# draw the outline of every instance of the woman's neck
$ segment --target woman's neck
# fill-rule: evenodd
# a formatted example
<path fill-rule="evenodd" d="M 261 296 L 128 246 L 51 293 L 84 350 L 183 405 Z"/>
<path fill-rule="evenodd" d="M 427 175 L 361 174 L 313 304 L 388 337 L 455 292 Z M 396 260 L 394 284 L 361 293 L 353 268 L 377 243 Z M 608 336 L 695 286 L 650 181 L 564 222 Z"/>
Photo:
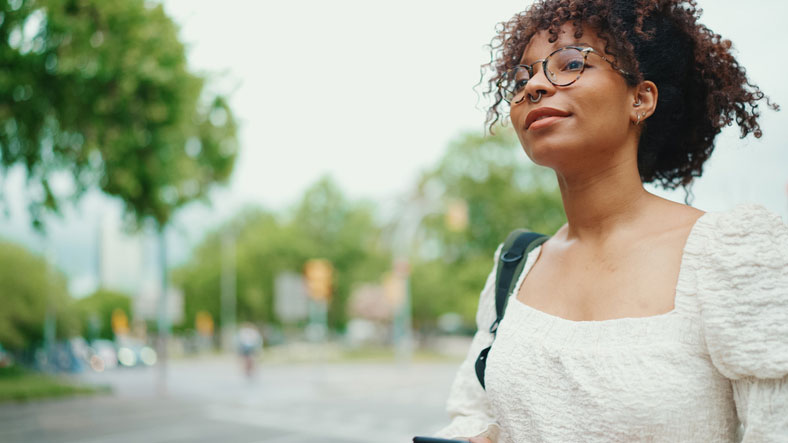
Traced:
<path fill-rule="evenodd" d="M 595 172 L 586 171 L 570 176 L 557 175 L 568 224 L 566 234 L 568 240 L 576 240 L 603 241 L 613 233 L 625 228 L 638 218 L 653 196 L 644 189 L 635 165 L 625 161 Z"/>

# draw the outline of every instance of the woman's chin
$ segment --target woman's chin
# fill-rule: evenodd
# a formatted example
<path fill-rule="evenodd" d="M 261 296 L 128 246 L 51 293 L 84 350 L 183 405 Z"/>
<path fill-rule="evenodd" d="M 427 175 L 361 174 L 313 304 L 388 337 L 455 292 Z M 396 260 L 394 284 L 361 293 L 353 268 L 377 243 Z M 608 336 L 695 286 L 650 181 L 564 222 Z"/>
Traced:
<path fill-rule="evenodd" d="M 565 147 L 565 145 L 550 143 L 537 143 L 524 148 L 526 154 L 532 162 L 540 166 L 554 168 L 562 163 L 566 163 L 569 157 L 573 157 L 572 150 Z"/>

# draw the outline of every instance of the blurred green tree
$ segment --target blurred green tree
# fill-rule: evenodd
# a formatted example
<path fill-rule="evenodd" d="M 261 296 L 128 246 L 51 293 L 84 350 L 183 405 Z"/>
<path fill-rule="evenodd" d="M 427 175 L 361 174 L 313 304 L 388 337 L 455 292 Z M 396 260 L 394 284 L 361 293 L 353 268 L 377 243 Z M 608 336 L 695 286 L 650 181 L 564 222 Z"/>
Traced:
<path fill-rule="evenodd" d="M 463 134 L 452 143 L 436 167 L 423 175 L 419 183 L 420 193 L 437 195 L 439 209 L 426 217 L 423 224 L 425 240 L 420 247 L 422 260 L 413 265 L 412 285 L 414 325 L 431 327 L 440 313 L 451 311 L 460 313 L 468 324 L 472 324 L 480 290 L 493 264 L 493 252 L 511 230 L 521 227 L 552 235 L 565 221 L 561 198 L 552 171 L 529 163 L 511 128 L 498 127 L 494 135 Z M 447 222 L 447 214 L 452 202 L 460 201 L 467 209 L 467 226 L 461 229 L 453 229 Z"/>
<path fill-rule="evenodd" d="M 274 215 L 264 210 L 255 208 L 245 208 L 224 225 L 209 233 L 194 250 L 188 262 L 173 271 L 173 280 L 184 292 L 184 326 L 193 328 L 197 312 L 204 311 L 210 313 L 217 326 L 221 326 L 221 301 L 222 235 L 229 230 L 236 234 L 236 258 L 237 297 L 236 312 L 240 321 L 258 321 L 266 319 L 262 307 L 267 299 L 267 294 L 262 292 L 262 287 L 249 285 L 247 272 L 258 274 L 258 278 L 267 281 L 266 276 L 270 275 L 266 265 L 256 269 L 250 269 L 247 260 L 248 250 L 264 245 L 267 249 L 272 241 L 282 236 L 280 223 L 276 219 Z M 250 236 L 249 231 L 258 227 L 261 237 Z"/>
<path fill-rule="evenodd" d="M 114 339 L 115 335 L 113 330 L 111 321 L 113 313 L 117 308 L 124 312 L 127 318 L 131 318 L 131 298 L 127 295 L 123 293 L 102 288 L 100 288 L 90 295 L 75 301 L 76 310 L 79 313 L 83 335 L 91 339 Z"/>
<path fill-rule="evenodd" d="M 288 216 L 279 216 L 261 209 L 245 209 L 225 226 L 210 234 L 196 249 L 190 262 L 174 272 L 175 280 L 184 290 L 186 321 L 193 323 L 197 311 L 206 310 L 219 320 L 220 310 L 221 234 L 229 229 L 237 233 L 237 313 L 240 321 L 269 322 L 278 323 L 274 309 L 274 282 L 277 275 L 284 271 L 301 273 L 306 261 L 313 258 L 322 258 L 330 260 L 335 270 L 333 296 L 329 306 L 329 324 L 334 328 L 342 328 L 345 322 L 346 303 L 354 283 L 380 281 L 381 275 L 388 269 L 390 257 L 380 241 L 380 230 L 373 216 L 373 206 L 367 203 L 349 201 L 335 183 L 327 178 L 322 178 L 310 187 Z"/>
<path fill-rule="evenodd" d="M 205 197 L 211 185 L 229 179 L 237 153 L 236 124 L 225 97 L 204 93 L 204 79 L 188 70 L 184 45 L 179 41 L 177 25 L 165 14 L 161 4 L 142 0 L 105 1 L 91 0 L 12 0 L 0 3 L 0 169 L 4 174 L 11 166 L 22 165 L 27 172 L 29 206 L 34 225 L 41 227 L 44 212 L 57 212 L 65 199 L 76 199 L 91 186 L 123 201 L 130 223 L 138 227 L 151 221 L 158 232 L 162 278 L 162 293 L 166 295 L 167 274 L 164 232 L 175 210 L 193 200 Z M 166 317 L 160 311 L 159 328 L 167 333 Z M 68 180 L 71 185 L 53 187 L 54 178 Z"/>
<path fill-rule="evenodd" d="M 98 186 L 102 191 L 123 201 L 129 214 L 137 220 L 153 219 L 159 227 L 165 226 L 176 208 L 204 195 L 211 184 L 229 178 L 236 154 L 236 125 L 225 98 L 203 96 L 204 79 L 188 71 L 184 46 L 178 39 L 176 25 L 165 14 L 161 5 L 141 0 L 129 0 L 108 2 L 92 0 L 12 0 L 0 4 L 0 166 L 4 172 L 13 165 L 23 165 L 27 174 L 31 215 L 38 226 L 44 210 L 57 211 L 64 199 L 77 197 L 89 187 Z M 58 173 L 70 179 L 72 185 L 56 190 L 51 181 Z"/>
<path fill-rule="evenodd" d="M 336 328 L 344 326 L 346 319 L 346 305 L 354 284 L 361 282 L 380 281 L 382 275 L 390 266 L 391 256 L 380 240 L 381 230 L 374 217 L 375 206 L 366 202 L 351 202 L 346 199 L 339 188 L 331 179 L 324 177 L 318 181 L 307 190 L 297 206 L 292 219 L 292 225 L 298 236 L 303 259 L 322 258 L 329 260 L 335 269 L 334 278 L 334 289 L 328 312 L 329 325 Z"/>
<path fill-rule="evenodd" d="M 0 310 L 0 344 L 9 350 L 20 351 L 42 343 L 44 324 L 48 308 L 57 319 L 56 337 L 66 338 L 79 331 L 78 319 L 67 291 L 66 278 L 61 272 L 47 264 L 45 259 L 33 254 L 23 247 L 9 242 L 0 242 L 0 299 L 2 303 Z"/>

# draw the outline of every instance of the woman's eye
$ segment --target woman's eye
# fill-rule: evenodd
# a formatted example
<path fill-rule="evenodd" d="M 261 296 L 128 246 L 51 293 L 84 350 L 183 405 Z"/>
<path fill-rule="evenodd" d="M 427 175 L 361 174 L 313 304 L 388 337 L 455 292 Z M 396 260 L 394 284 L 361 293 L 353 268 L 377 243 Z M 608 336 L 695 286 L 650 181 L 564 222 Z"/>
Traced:
<path fill-rule="evenodd" d="M 564 66 L 562 70 L 565 71 L 578 71 L 582 69 L 584 64 L 582 60 L 569 60 Z"/>
<path fill-rule="evenodd" d="M 519 80 L 514 83 L 514 91 L 519 91 L 523 89 L 526 86 L 527 80 Z"/>

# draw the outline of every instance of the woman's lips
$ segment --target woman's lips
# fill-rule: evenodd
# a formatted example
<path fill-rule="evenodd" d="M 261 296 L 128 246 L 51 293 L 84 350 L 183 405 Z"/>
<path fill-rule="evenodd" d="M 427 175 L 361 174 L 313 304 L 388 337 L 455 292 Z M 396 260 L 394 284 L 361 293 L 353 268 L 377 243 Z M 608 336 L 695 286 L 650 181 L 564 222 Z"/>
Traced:
<path fill-rule="evenodd" d="M 548 117 L 544 117 L 540 119 L 535 121 L 530 125 L 529 124 L 528 130 L 535 130 L 543 128 L 553 124 L 554 123 L 565 118 L 561 116 L 550 116 Z"/>
<path fill-rule="evenodd" d="M 540 107 L 529 112 L 526 118 L 525 125 L 526 130 L 544 128 L 570 115 L 568 112 L 548 107 Z"/>

